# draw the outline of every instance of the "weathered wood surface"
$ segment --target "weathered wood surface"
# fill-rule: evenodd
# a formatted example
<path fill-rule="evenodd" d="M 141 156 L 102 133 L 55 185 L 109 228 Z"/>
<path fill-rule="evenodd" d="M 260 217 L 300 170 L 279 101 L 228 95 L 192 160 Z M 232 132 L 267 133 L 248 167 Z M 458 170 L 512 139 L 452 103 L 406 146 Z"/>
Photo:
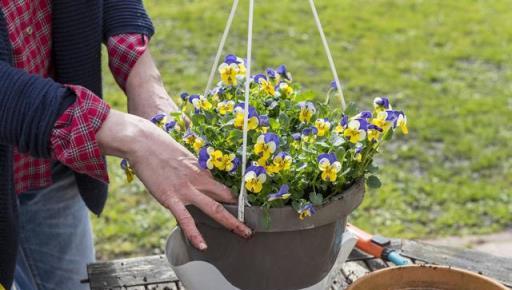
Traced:
<path fill-rule="evenodd" d="M 447 265 L 476 272 L 495 279 L 512 288 L 512 259 L 499 257 L 481 252 L 459 248 L 442 246 L 444 247 L 430 245 L 425 243 L 416 242 L 408 240 L 403 240 L 400 248 L 402 255 L 417 261 L 432 264 Z"/>
<path fill-rule="evenodd" d="M 154 256 L 119 260 L 92 264 L 88 266 L 89 283 L 92 290 L 184 290 L 168 263 L 165 256 Z M 392 247 L 402 252 L 404 256 L 411 258 L 412 262 L 445 265 L 461 268 L 480 273 L 493 278 L 512 288 L 512 259 L 502 258 L 475 251 L 454 248 L 428 245 L 424 243 L 405 240 L 392 240 Z M 369 256 L 354 249 L 346 263 L 335 265 L 334 270 L 328 275 L 331 283 L 329 290 L 344 290 L 355 280 L 369 272 L 384 268 L 389 266 L 386 262 Z"/>

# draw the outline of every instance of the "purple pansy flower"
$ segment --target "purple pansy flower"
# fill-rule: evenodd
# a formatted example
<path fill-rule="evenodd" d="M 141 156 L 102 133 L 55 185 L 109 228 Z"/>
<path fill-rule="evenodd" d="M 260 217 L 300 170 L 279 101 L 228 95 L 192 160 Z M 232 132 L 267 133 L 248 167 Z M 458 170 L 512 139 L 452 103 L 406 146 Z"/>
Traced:
<path fill-rule="evenodd" d="M 270 68 L 267 68 L 266 71 L 267 76 L 272 79 L 275 79 L 277 77 L 277 73 L 274 69 Z"/>
<path fill-rule="evenodd" d="M 367 119 L 372 118 L 373 115 L 372 114 L 370 111 L 363 111 L 361 112 L 354 117 L 356 119 Z"/>
<path fill-rule="evenodd" d="M 278 199 L 282 199 L 284 200 L 290 197 L 289 188 L 288 184 L 283 184 L 285 185 L 282 185 L 277 193 L 270 194 L 268 200 L 269 201 L 277 200 Z"/>
<path fill-rule="evenodd" d="M 159 113 L 157 114 L 153 117 L 152 117 L 150 121 L 155 124 L 159 124 L 167 115 L 163 113 Z"/>
<path fill-rule="evenodd" d="M 293 140 L 298 141 L 302 140 L 301 139 L 301 133 L 294 133 L 290 136 L 292 136 Z"/>
<path fill-rule="evenodd" d="M 389 99 L 386 97 L 378 97 L 374 99 L 374 106 L 377 108 L 389 109 L 391 108 L 390 106 Z"/>
<path fill-rule="evenodd" d="M 260 115 L 259 118 L 259 125 L 263 127 L 268 127 L 269 125 L 269 117 L 266 115 Z"/>
<path fill-rule="evenodd" d="M 206 169 L 208 169 L 208 162 L 210 158 L 210 155 L 208 151 L 209 151 L 207 146 L 204 147 L 199 150 L 198 162 L 201 168 Z"/>
<path fill-rule="evenodd" d="M 333 153 L 323 153 L 318 156 L 317 160 L 319 163 L 322 159 L 326 159 L 328 160 L 330 164 L 332 164 L 337 161 L 336 155 Z"/>
<path fill-rule="evenodd" d="M 186 92 L 182 92 L 180 95 L 180 97 L 183 101 L 187 101 L 189 96 L 190 95 Z"/>
<path fill-rule="evenodd" d="M 380 132 L 383 132 L 383 129 L 378 126 L 373 124 L 369 124 L 367 128 L 369 130 L 376 130 Z"/>
<path fill-rule="evenodd" d="M 302 220 L 306 217 L 316 214 L 316 210 L 312 204 L 310 203 L 306 203 L 300 208 L 298 212 L 299 214 L 299 218 Z"/>
<path fill-rule="evenodd" d="M 276 70 L 276 72 L 284 78 L 284 79 L 291 80 L 291 78 L 289 72 L 288 72 L 286 67 L 283 63 L 283 65 L 280 65 Z"/>
<path fill-rule="evenodd" d="M 266 81 L 267 79 L 265 75 L 263 74 L 258 74 L 254 76 L 253 75 L 253 79 L 255 83 L 260 83 L 260 80 L 264 80 Z"/>
<path fill-rule="evenodd" d="M 312 135 L 316 135 L 318 131 L 316 127 L 307 127 L 309 128 L 306 128 L 302 131 L 302 135 L 307 136 Z"/>
<path fill-rule="evenodd" d="M 168 122 L 164 125 L 164 129 L 168 134 L 174 127 L 175 129 L 176 123 L 176 121 L 174 120 L 172 120 Z"/>
<path fill-rule="evenodd" d="M 238 64 L 240 63 L 239 58 L 232 54 L 230 54 L 226 56 L 224 62 L 225 63 L 229 65 L 230 64 Z"/>

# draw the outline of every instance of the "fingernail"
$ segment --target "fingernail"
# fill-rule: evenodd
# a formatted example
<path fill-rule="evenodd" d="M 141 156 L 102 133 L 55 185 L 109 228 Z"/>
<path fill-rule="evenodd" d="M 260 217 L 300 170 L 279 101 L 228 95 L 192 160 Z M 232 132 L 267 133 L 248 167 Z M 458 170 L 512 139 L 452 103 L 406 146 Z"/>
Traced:
<path fill-rule="evenodd" d="M 207 249 L 207 245 L 203 242 L 202 241 L 199 245 L 199 250 L 204 251 Z"/>
<path fill-rule="evenodd" d="M 253 232 L 249 229 L 245 229 L 244 232 L 244 238 L 248 238 L 251 237 L 251 236 Z"/>

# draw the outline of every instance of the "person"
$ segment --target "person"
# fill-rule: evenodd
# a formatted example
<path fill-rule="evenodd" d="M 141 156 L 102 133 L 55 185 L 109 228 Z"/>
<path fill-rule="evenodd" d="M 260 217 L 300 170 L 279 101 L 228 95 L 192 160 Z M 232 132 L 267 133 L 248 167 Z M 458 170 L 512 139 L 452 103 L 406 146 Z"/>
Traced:
<path fill-rule="evenodd" d="M 252 231 L 227 212 L 219 202 L 234 203 L 235 199 L 226 187 L 214 181 L 208 172 L 200 169 L 194 156 L 147 119 L 160 112 L 171 112 L 177 109 L 165 90 L 148 47 L 154 31 L 152 24 L 140 0 L 97 0 L 81 1 L 59 0 L 0 0 L 0 284 L 5 290 L 14 287 L 18 290 L 87 289 L 87 285 L 79 283 L 86 275 L 86 264 L 95 260 L 90 223 L 87 208 L 99 216 L 105 204 L 108 178 L 104 156 L 109 155 L 125 158 L 157 201 L 170 210 L 192 244 L 200 250 L 206 250 L 207 246 L 185 206 L 193 204 L 235 233 L 248 239 Z M 128 114 L 112 109 L 101 98 L 101 43 L 107 44 L 109 66 L 117 82 L 128 97 Z"/>

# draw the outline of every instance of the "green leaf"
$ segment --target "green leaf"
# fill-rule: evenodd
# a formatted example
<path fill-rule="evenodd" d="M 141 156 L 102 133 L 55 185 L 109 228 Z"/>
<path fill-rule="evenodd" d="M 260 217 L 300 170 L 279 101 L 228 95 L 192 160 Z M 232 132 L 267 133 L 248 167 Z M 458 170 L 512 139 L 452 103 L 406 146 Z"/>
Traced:
<path fill-rule="evenodd" d="M 280 127 L 281 126 L 278 120 L 271 118 L 269 120 L 270 126 L 272 129 L 273 130 L 278 130 Z"/>
<path fill-rule="evenodd" d="M 312 192 L 309 194 L 309 198 L 312 203 L 317 206 L 322 204 L 323 202 L 323 196 L 320 194 L 314 193 L 316 192 Z"/>
<path fill-rule="evenodd" d="M 329 149 L 330 147 L 328 144 L 322 141 L 321 142 L 317 142 L 316 145 L 321 146 L 321 147 Z"/>
<path fill-rule="evenodd" d="M 289 126 L 289 122 L 290 122 L 289 118 L 286 113 L 282 112 L 280 112 L 279 117 L 279 121 L 281 125 L 283 128 L 287 128 Z"/>
<path fill-rule="evenodd" d="M 345 139 L 339 136 L 333 136 L 332 141 L 332 143 L 334 147 L 338 147 L 344 144 L 345 143 Z"/>
<path fill-rule="evenodd" d="M 382 139 L 382 140 L 386 141 L 390 140 L 393 136 L 393 132 L 394 133 L 393 129 L 389 129 L 384 135 Z"/>
<path fill-rule="evenodd" d="M 357 114 L 357 107 L 355 103 L 354 102 L 350 102 L 346 109 L 344 113 L 349 116 L 353 116 L 353 115 Z"/>
<path fill-rule="evenodd" d="M 374 175 L 370 175 L 367 179 L 366 184 L 367 182 L 368 187 L 376 189 L 376 188 L 380 188 L 382 184 L 381 183 L 380 179 L 376 176 Z"/>

